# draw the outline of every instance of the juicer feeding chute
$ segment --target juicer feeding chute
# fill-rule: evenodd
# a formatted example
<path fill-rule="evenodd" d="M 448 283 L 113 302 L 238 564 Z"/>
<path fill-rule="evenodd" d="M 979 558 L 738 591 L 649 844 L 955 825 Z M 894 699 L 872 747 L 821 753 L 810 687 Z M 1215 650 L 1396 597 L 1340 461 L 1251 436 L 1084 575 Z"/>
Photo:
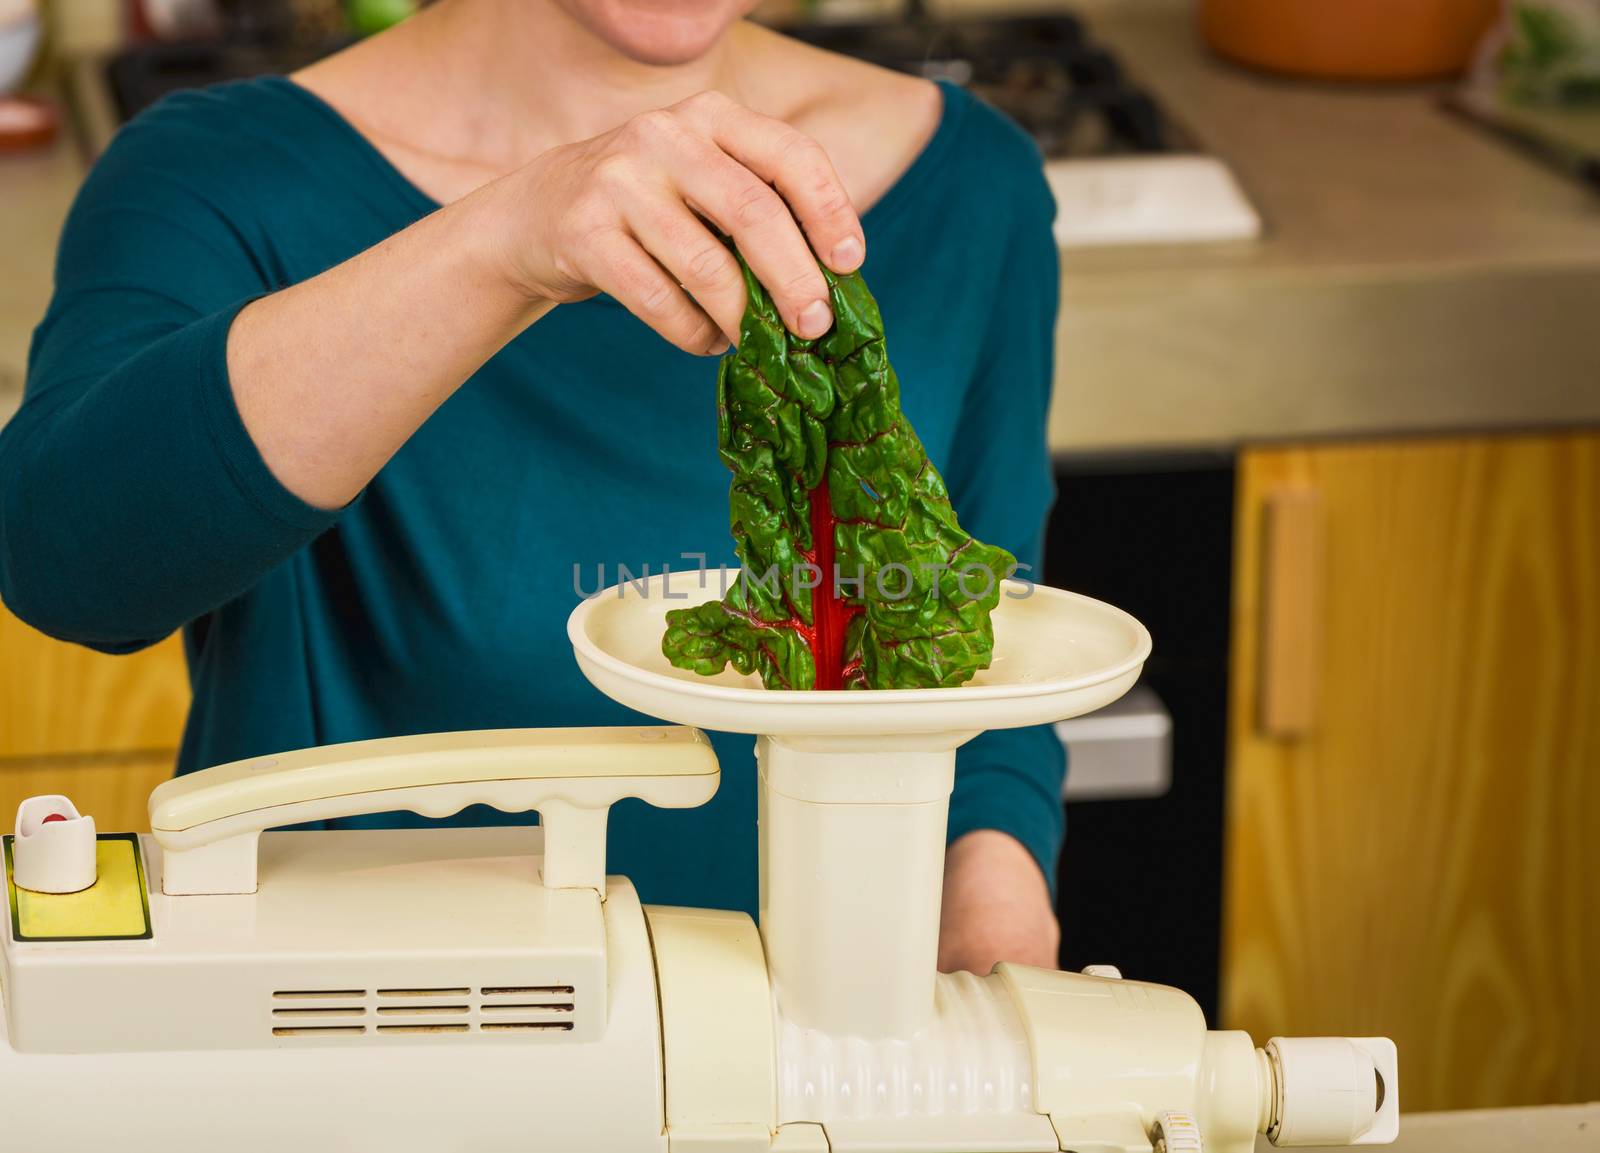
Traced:
<path fill-rule="evenodd" d="M 1152 645 L 1147 631 L 1131 615 L 1092 599 L 1041 586 L 1007 581 L 995 614 L 994 662 L 965 686 L 951 690 L 776 691 L 730 669 L 709 678 L 675 667 L 660 652 L 667 611 L 722 595 L 707 574 L 677 573 L 621 585 L 584 602 L 571 617 L 568 633 L 584 675 L 610 697 L 649 716 L 698 727 L 756 735 L 760 784 L 760 922 L 779 1003 L 791 1021 L 832 1034 L 904 1039 L 927 1025 L 932 1014 L 948 800 L 953 789 L 956 749 L 983 730 L 1047 723 L 1094 710 L 1121 696 L 1136 680 Z"/>

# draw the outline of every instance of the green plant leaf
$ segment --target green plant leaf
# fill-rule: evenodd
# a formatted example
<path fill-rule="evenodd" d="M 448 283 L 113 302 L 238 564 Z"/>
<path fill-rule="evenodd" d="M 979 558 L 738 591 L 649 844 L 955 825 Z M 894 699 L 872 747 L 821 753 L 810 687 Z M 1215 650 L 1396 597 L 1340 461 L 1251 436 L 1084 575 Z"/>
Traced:
<path fill-rule="evenodd" d="M 718 375 L 718 444 L 721 459 L 732 473 L 729 520 L 744 573 L 722 600 L 668 613 L 662 650 L 675 666 L 711 676 L 730 665 L 743 674 L 759 673 L 766 687 L 788 689 L 954 687 L 989 665 L 994 641 L 990 616 L 1016 561 L 1006 550 L 977 541 L 960 528 L 941 478 L 900 408 L 898 381 L 887 359 L 881 314 L 859 273 L 841 277 L 826 271 L 836 324 L 818 340 L 803 340 L 786 331 L 771 299 L 741 258 L 749 299 L 738 348 L 723 358 Z"/>

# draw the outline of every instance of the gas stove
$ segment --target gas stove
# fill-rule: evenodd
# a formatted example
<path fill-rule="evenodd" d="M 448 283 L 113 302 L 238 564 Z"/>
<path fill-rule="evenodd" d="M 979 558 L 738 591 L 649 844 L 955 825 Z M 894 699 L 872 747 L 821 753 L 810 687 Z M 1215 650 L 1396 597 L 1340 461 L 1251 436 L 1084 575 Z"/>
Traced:
<path fill-rule="evenodd" d="M 967 88 L 1007 114 L 1031 134 L 1047 158 L 1188 151 L 1192 146 L 1189 138 L 1149 92 L 1127 77 L 1115 56 L 1092 40 L 1079 18 L 1064 12 L 1030 15 L 935 19 L 913 15 L 890 21 L 808 24 L 784 27 L 784 33 L 817 46 L 926 78 L 948 80 Z"/>

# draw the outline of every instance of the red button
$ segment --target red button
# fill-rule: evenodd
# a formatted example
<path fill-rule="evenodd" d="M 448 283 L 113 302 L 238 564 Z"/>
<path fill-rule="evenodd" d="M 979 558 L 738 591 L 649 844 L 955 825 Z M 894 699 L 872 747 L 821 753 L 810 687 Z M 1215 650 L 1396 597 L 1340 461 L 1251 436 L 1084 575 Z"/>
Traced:
<path fill-rule="evenodd" d="M 67 816 L 61 813 L 52 813 L 43 818 L 41 824 L 46 824 L 59 821 L 65 821 L 69 819 Z"/>

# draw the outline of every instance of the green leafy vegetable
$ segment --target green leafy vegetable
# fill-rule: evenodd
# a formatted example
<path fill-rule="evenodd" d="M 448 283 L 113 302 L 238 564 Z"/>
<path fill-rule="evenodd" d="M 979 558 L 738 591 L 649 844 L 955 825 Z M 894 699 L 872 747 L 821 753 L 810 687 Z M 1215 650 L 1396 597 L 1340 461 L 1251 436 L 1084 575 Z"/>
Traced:
<path fill-rule="evenodd" d="M 712 676 L 730 664 L 741 673 L 759 672 L 768 689 L 953 688 L 989 665 L 993 644 L 991 614 L 1016 561 L 1006 550 L 974 540 L 960 529 L 941 478 L 900 408 L 898 381 L 887 359 L 881 315 L 861 276 L 827 276 L 836 323 L 818 340 L 803 340 L 786 331 L 767 292 L 744 265 L 749 300 L 738 347 L 721 361 L 718 380 L 718 440 L 721 459 L 733 473 L 730 496 L 731 527 L 744 572 L 722 600 L 669 613 L 662 650 L 675 666 Z"/>
<path fill-rule="evenodd" d="M 1510 7 L 1496 62 L 1504 94 L 1513 102 L 1582 108 L 1600 104 L 1600 8 L 1590 0 L 1521 0 Z"/>

